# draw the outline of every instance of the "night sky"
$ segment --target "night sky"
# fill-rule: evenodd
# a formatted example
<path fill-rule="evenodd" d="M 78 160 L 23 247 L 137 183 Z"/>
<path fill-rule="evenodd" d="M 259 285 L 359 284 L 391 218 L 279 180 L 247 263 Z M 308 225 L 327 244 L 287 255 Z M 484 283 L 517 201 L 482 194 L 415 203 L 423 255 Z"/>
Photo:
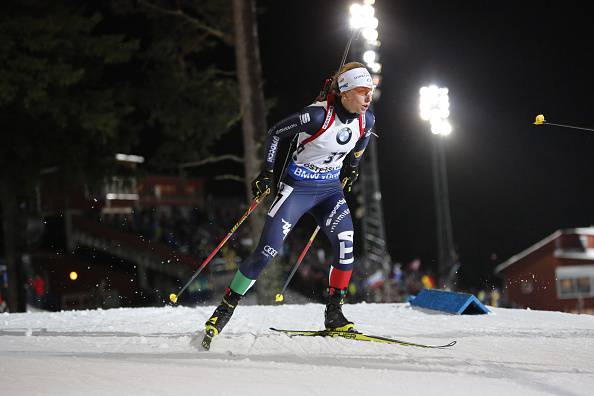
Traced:
<path fill-rule="evenodd" d="M 431 134 L 418 115 L 419 87 L 433 83 L 450 88 L 452 134 L 447 139 L 447 160 L 454 239 L 460 255 L 466 280 L 476 284 L 487 283 L 494 266 L 560 228 L 594 225 L 594 185 L 592 178 L 594 167 L 594 133 L 532 124 L 536 115 L 543 112 L 547 121 L 593 128 L 594 70 L 592 16 L 586 9 L 586 3 L 566 1 L 541 2 L 463 1 L 399 1 L 377 0 L 375 7 L 379 21 L 380 61 L 383 66 L 382 95 L 375 105 L 379 155 L 380 174 L 389 250 L 394 260 L 405 262 L 419 256 L 426 268 L 435 266 L 436 244 L 431 165 Z M 259 29 L 266 97 L 277 99 L 268 119 L 269 125 L 311 103 L 325 79 L 337 68 L 348 37 L 348 1 L 270 1 L 260 1 Z M 348 60 L 361 60 L 352 52 Z"/>

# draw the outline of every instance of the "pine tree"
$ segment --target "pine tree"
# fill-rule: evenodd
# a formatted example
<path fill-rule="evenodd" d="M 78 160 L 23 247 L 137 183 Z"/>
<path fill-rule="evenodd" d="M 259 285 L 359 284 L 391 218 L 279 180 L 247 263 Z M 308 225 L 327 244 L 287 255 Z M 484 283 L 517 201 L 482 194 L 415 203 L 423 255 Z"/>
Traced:
<path fill-rule="evenodd" d="M 3 219 L 4 247 L 9 279 L 8 304 L 11 312 L 23 311 L 25 307 L 22 290 L 23 282 L 20 263 L 23 236 L 23 230 L 18 225 L 18 197 L 30 195 L 42 170 L 48 167 L 57 167 L 65 179 L 74 180 L 103 172 L 106 161 L 116 149 L 122 149 L 130 140 L 121 131 L 122 121 L 134 110 L 127 100 L 126 86 L 122 81 L 112 77 L 121 65 L 129 60 L 138 47 L 138 42 L 118 34 L 100 33 L 101 15 L 82 7 L 41 0 L 16 1 L 3 1 L 0 22 L 0 126 L 4 138 L 0 147 L 0 201 Z"/>

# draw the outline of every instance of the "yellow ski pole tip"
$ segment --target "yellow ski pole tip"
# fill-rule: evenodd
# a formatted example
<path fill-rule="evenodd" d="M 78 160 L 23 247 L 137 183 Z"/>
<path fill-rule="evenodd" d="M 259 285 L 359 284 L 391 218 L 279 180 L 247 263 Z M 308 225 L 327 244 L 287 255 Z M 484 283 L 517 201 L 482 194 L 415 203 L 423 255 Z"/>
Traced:
<path fill-rule="evenodd" d="M 539 114 L 538 116 L 537 114 L 534 124 L 536 125 L 540 125 L 544 123 L 545 122 L 545 118 L 543 114 Z"/>
<path fill-rule="evenodd" d="M 279 293 L 280 294 L 276 294 L 275 299 L 276 302 L 282 302 L 284 300 L 284 296 L 283 295 Z"/>
<path fill-rule="evenodd" d="M 171 293 L 169 296 L 169 298 L 171 302 L 176 303 L 177 301 L 177 295 L 175 293 Z"/>

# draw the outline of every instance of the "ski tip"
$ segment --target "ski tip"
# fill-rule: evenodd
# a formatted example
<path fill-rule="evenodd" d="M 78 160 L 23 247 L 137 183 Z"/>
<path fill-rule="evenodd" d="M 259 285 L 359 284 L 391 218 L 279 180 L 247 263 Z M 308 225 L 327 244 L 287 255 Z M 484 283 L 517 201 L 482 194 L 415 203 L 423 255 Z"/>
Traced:
<path fill-rule="evenodd" d="M 432 348 L 443 349 L 448 348 L 454 346 L 457 342 L 458 341 L 454 340 L 450 342 L 450 343 L 442 345 L 437 345 L 431 346 Z"/>

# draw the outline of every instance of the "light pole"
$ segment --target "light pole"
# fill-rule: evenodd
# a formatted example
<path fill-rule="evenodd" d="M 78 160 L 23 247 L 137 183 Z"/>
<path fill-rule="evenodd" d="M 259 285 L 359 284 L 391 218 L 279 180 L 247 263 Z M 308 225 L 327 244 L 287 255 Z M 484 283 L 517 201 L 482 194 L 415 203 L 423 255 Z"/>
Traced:
<path fill-rule="evenodd" d="M 444 142 L 446 137 L 451 133 L 452 127 L 448 121 L 449 113 L 449 90 L 432 85 L 420 88 L 420 115 L 423 120 L 429 122 L 431 131 L 434 136 L 432 140 L 432 162 L 434 191 L 436 214 L 436 228 L 438 251 L 438 283 L 441 288 L 454 289 L 456 281 L 457 265 L 457 258 L 453 243 L 453 236 L 450 210 Z"/>
<path fill-rule="evenodd" d="M 378 100 L 381 93 L 379 87 L 381 80 L 381 72 L 382 66 L 379 59 L 378 49 L 380 45 L 378 29 L 379 21 L 375 16 L 375 9 L 373 5 L 376 0 L 364 0 L 363 3 L 355 3 L 350 6 L 350 24 L 351 28 L 359 32 L 363 39 L 359 55 L 363 61 L 371 71 L 373 80 L 375 86 L 373 99 Z"/>
<path fill-rule="evenodd" d="M 388 276 L 391 269 L 391 260 L 386 248 L 384 220 L 379 183 L 379 176 L 376 144 L 370 141 L 361 168 L 361 191 L 358 197 L 363 209 L 363 214 L 355 217 L 361 218 L 363 241 L 363 247 L 365 254 L 363 266 L 366 277 L 381 275 L 384 279 Z M 377 50 L 379 46 L 377 27 L 379 23 L 375 15 L 374 0 L 366 0 L 361 3 L 355 3 L 350 7 L 351 27 L 360 31 L 361 40 L 357 50 L 357 57 L 361 58 L 371 72 L 375 87 L 373 95 L 374 102 L 378 100 L 380 95 L 381 66 Z M 389 283 L 385 282 L 386 288 L 379 293 L 366 293 L 366 300 L 371 301 L 390 300 L 388 287 Z"/>

